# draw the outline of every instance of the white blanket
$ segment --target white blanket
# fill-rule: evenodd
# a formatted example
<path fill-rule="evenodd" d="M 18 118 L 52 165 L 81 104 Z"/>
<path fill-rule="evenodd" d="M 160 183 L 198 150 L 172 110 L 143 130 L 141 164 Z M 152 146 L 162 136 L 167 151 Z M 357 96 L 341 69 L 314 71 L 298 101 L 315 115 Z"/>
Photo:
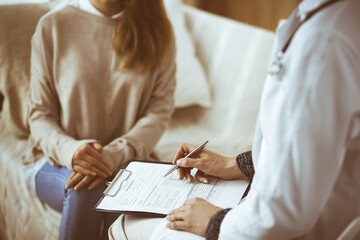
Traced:
<path fill-rule="evenodd" d="M 21 161 L 21 157 L 25 150 L 26 146 L 26 140 L 17 139 L 4 128 L 0 114 L 0 204 L 0 239 L 48 239 L 46 240 L 58 239 L 58 232 L 61 215 L 44 204 L 36 197 L 34 197 L 27 187 L 25 179 L 24 167 Z"/>

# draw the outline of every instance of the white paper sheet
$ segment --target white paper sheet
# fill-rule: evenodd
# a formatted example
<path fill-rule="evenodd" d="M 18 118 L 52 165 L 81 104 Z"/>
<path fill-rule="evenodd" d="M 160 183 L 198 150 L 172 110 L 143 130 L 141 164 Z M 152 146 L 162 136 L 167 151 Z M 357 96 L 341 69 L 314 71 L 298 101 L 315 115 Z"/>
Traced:
<path fill-rule="evenodd" d="M 205 184 L 197 182 L 191 183 L 185 180 L 178 180 L 177 170 L 167 177 L 163 177 L 165 173 L 169 170 L 172 165 L 155 163 L 133 161 L 125 168 L 132 173 L 125 172 L 119 177 L 108 193 L 111 194 L 117 193 L 115 196 L 105 196 L 96 208 L 96 210 L 142 212 L 162 214 L 168 214 L 171 210 L 179 207 L 188 199 L 199 197 L 205 199 L 211 203 L 222 208 L 234 207 L 239 203 L 240 199 L 248 184 L 248 181 L 238 180 L 225 181 L 215 178 L 210 178 L 210 184 Z"/>

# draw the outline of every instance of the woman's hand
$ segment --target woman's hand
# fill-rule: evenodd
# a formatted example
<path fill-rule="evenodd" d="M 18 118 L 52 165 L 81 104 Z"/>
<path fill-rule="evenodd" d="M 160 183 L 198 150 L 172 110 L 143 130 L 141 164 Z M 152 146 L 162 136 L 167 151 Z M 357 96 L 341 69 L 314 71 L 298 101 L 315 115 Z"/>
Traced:
<path fill-rule="evenodd" d="M 184 177 L 191 182 L 195 179 L 191 176 L 190 172 L 192 168 L 196 168 L 199 170 L 195 176 L 199 181 L 204 183 L 208 183 L 209 181 L 205 174 L 215 176 L 224 179 L 228 179 L 245 178 L 245 177 L 241 170 L 237 167 L 236 158 L 232 158 L 223 156 L 215 153 L 204 148 L 200 153 L 195 156 L 191 158 L 183 158 L 186 154 L 192 151 L 197 146 L 188 144 L 181 144 L 175 156 L 173 163 L 181 166 L 178 169 L 179 179 L 183 179 Z"/>
<path fill-rule="evenodd" d="M 211 204 L 204 199 L 196 198 L 197 199 L 192 199 L 185 201 L 184 205 L 179 208 L 174 210 L 168 215 L 168 219 L 170 223 L 167 224 L 168 228 L 175 230 L 181 230 L 189 232 L 205 237 L 205 233 L 209 222 L 211 217 L 218 211 L 222 209 Z"/>
<path fill-rule="evenodd" d="M 111 175 L 112 173 L 110 164 L 104 159 L 101 153 L 102 151 L 102 145 L 96 142 L 94 143 L 87 143 L 82 145 L 75 153 L 72 162 L 73 169 L 74 171 L 90 177 L 98 176 L 102 178 L 105 178 Z"/>
<path fill-rule="evenodd" d="M 72 172 L 66 184 L 65 188 L 68 189 L 74 187 L 74 191 L 78 191 L 87 185 L 91 182 L 93 182 L 89 185 L 88 189 L 91 190 L 95 189 L 105 178 L 103 177 L 97 176 L 99 177 L 94 176 L 90 176 L 84 175 L 78 172 Z"/>

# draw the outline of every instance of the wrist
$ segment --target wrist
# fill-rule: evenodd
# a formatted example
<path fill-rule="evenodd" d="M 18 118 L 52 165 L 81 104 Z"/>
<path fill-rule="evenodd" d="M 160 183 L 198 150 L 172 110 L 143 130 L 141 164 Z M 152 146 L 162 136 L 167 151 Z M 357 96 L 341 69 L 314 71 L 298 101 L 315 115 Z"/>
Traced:
<path fill-rule="evenodd" d="M 246 178 L 246 177 L 243 173 L 238 167 L 237 165 L 236 158 L 232 157 L 226 157 L 224 163 L 225 161 L 225 168 L 224 168 L 226 175 L 225 173 L 226 178 L 224 179 L 239 179 Z"/>

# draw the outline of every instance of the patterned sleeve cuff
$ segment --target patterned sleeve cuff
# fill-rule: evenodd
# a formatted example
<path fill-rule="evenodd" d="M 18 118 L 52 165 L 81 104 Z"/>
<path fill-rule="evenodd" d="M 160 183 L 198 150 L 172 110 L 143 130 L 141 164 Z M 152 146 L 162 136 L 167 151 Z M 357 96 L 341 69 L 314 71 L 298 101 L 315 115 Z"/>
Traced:
<path fill-rule="evenodd" d="M 239 168 L 250 181 L 251 182 L 255 173 L 255 172 L 252 159 L 252 153 L 251 151 L 247 151 L 240 154 L 236 157 L 236 161 Z"/>
<path fill-rule="evenodd" d="M 220 230 L 220 226 L 225 216 L 231 209 L 232 208 L 226 208 L 228 209 L 224 209 L 220 210 L 214 214 L 212 218 L 211 218 L 206 230 L 205 236 L 206 238 L 206 240 L 217 240 L 219 235 Z"/>

